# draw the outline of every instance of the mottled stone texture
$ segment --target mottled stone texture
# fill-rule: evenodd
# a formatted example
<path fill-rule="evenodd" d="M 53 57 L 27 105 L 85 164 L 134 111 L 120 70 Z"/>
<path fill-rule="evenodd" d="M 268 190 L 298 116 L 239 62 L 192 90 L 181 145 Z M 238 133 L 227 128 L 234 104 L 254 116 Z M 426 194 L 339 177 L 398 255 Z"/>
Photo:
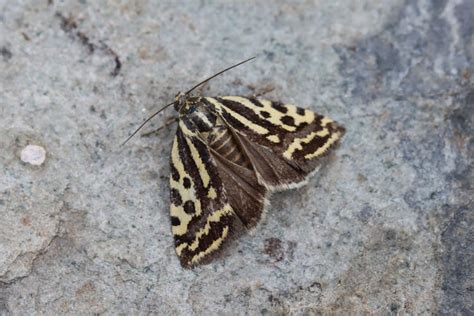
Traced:
<path fill-rule="evenodd" d="M 474 314 L 473 200 L 474 114 L 474 2 L 470 0 L 351 0 L 294 2 L 270 1 L 16 1 L 0 0 L 0 263 L 0 314 L 80 314 L 84 313 L 125 314 L 300 314 L 352 312 L 386 314 Z M 208 95 L 265 93 L 265 97 L 293 103 L 324 113 L 344 124 L 348 132 L 342 144 L 316 178 L 298 190 L 273 195 L 271 211 L 257 231 L 233 241 L 219 260 L 194 270 L 182 270 L 174 253 L 168 211 L 168 158 L 174 129 L 163 130 L 159 136 L 134 138 L 124 149 L 118 145 L 149 113 L 212 72 L 253 55 L 258 59 L 211 82 L 200 91 Z M 44 147 L 47 160 L 37 166 L 21 162 L 20 153 L 28 144 Z M 174 114 L 169 109 L 145 129 L 152 130 Z"/>

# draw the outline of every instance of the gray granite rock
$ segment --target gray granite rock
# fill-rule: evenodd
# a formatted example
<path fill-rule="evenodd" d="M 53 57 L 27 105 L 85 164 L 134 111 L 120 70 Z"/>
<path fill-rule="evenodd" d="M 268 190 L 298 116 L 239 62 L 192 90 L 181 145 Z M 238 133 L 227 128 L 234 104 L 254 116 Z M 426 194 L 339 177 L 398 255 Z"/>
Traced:
<path fill-rule="evenodd" d="M 382 314 L 474 314 L 473 200 L 474 112 L 473 66 L 474 56 L 474 3 L 469 0 L 389 0 L 276 2 L 159 1 L 0 1 L 0 161 L 3 171 L 0 182 L 0 314 L 212 314 L 304 314 L 356 312 Z M 136 137 L 122 150 L 118 145 L 147 115 L 207 75 L 255 54 L 258 59 L 211 82 L 201 91 L 207 95 L 266 93 L 264 97 L 298 104 L 328 115 L 344 124 L 349 132 L 324 169 L 303 188 L 274 195 L 268 216 L 256 232 L 235 240 L 219 260 L 193 270 L 182 270 L 174 253 L 168 211 L 168 158 L 174 130 L 169 128 L 156 137 Z M 46 153 L 36 165 L 21 155 L 29 144 L 42 147 Z M 155 119 L 145 130 L 151 130 L 173 115 L 172 109 Z"/>

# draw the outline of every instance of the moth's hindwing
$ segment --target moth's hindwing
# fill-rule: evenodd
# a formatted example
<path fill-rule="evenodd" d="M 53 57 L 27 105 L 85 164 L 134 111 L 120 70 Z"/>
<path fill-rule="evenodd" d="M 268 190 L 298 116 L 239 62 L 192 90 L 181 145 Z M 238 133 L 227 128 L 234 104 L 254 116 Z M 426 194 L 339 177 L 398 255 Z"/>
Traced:
<path fill-rule="evenodd" d="M 228 126 L 232 129 L 253 166 L 261 183 L 271 190 L 282 190 L 298 186 L 304 183 L 307 178 L 319 165 L 321 157 L 334 147 L 345 133 L 345 129 L 332 120 L 309 110 L 292 105 L 260 99 L 235 96 L 226 96 L 222 97 L 206 97 L 201 99 L 205 104 L 223 119 Z"/>
<path fill-rule="evenodd" d="M 212 149 L 211 154 L 217 163 L 219 173 L 223 182 L 228 198 L 229 203 L 234 211 L 236 215 L 245 228 L 250 229 L 254 229 L 265 213 L 265 208 L 268 204 L 267 197 L 267 189 L 259 183 L 257 175 L 254 171 L 251 166 L 240 165 L 230 160 L 228 156 L 224 156 Z M 228 149 L 225 147 L 224 152 Z"/>
<path fill-rule="evenodd" d="M 217 167 L 210 154 L 208 146 L 196 135 L 196 131 L 184 120 L 180 120 L 171 153 L 171 166 L 170 187 L 171 205 L 170 210 L 171 214 L 172 232 L 174 236 L 176 251 L 183 267 L 190 267 L 209 260 L 215 252 L 219 249 L 226 238 L 230 235 L 235 219 L 235 215 L 228 201 Z"/>

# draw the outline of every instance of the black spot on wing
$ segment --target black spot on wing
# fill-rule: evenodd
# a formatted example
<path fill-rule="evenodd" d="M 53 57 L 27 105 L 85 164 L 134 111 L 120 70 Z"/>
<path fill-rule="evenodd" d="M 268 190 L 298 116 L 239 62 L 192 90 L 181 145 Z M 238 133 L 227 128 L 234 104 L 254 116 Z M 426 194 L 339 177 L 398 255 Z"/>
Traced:
<path fill-rule="evenodd" d="M 281 118 L 281 122 L 286 125 L 293 126 L 295 126 L 295 122 L 293 117 L 286 115 Z"/>
<path fill-rule="evenodd" d="M 191 186 L 191 181 L 188 177 L 184 177 L 183 182 L 183 186 L 187 189 L 189 189 Z"/>
<path fill-rule="evenodd" d="M 254 98 L 249 98 L 248 100 L 252 103 L 257 107 L 263 108 L 264 107 L 258 99 Z"/>
<path fill-rule="evenodd" d="M 280 102 L 272 102 L 271 104 L 272 108 L 284 114 L 287 113 L 288 110 L 286 106 L 284 106 L 284 104 Z"/>
<path fill-rule="evenodd" d="M 270 113 L 266 111 L 260 111 L 259 113 L 262 117 L 267 118 L 271 117 L 270 116 Z"/>
<path fill-rule="evenodd" d="M 181 223 L 178 217 L 172 216 L 171 217 L 171 224 L 174 226 L 179 226 Z"/>
<path fill-rule="evenodd" d="M 186 213 L 190 215 L 194 215 L 196 213 L 195 210 L 195 206 L 194 201 L 191 201 L 189 200 L 184 203 L 183 208 Z"/>
<path fill-rule="evenodd" d="M 305 111 L 307 111 L 303 108 L 297 107 L 296 109 L 296 113 L 299 115 L 303 116 L 305 115 Z"/>
<path fill-rule="evenodd" d="M 173 188 L 170 191 L 170 195 L 171 203 L 177 206 L 180 206 L 182 203 L 182 198 L 180 193 L 177 189 Z"/>

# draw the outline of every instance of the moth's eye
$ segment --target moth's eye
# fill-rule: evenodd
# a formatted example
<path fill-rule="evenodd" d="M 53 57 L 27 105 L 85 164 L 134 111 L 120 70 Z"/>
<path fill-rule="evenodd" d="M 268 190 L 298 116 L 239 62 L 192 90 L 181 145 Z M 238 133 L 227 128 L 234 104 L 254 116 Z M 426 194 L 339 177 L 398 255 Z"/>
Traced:
<path fill-rule="evenodd" d="M 196 106 L 193 106 L 189 108 L 188 113 L 190 114 L 195 112 L 197 108 Z"/>

